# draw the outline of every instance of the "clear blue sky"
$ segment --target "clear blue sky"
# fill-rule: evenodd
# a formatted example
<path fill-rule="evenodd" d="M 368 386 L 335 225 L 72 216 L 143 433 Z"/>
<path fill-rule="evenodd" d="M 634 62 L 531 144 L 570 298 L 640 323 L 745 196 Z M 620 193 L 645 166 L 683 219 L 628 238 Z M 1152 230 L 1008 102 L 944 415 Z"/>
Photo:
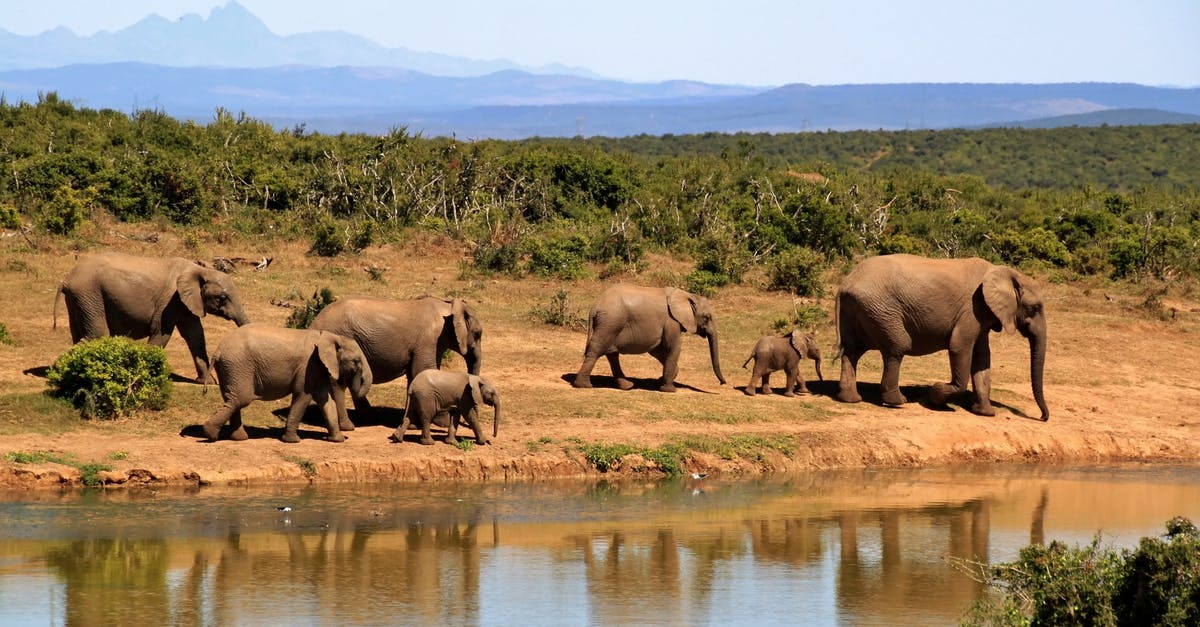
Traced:
<path fill-rule="evenodd" d="M 796 0 L 609 0 L 586 2 L 561 0 L 239 0 L 279 35 L 326 29 L 356 33 L 384 45 L 482 59 L 505 58 L 530 67 L 555 62 L 584 67 L 605 76 L 638 81 L 685 79 L 753 85 L 919 82 L 1013 82 L 1110 81 L 1200 87 L 1200 0 Z M 81 35 L 121 29 L 154 12 L 169 19 L 193 12 L 203 16 L 227 0 L 6 0 L 0 12 L 0 28 L 27 36 L 62 25 Z"/>

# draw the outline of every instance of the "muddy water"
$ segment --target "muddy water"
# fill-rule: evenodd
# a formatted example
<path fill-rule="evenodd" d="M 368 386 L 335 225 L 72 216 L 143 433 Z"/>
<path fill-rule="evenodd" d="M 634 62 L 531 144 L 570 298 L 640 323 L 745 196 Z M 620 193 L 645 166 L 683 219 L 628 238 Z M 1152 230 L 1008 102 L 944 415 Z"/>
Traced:
<path fill-rule="evenodd" d="M 953 624 L 984 588 L 948 564 L 947 556 L 996 561 L 1011 559 L 1028 542 L 1057 539 L 1086 544 L 1099 531 L 1106 542 L 1131 546 L 1140 536 L 1161 533 L 1164 521 L 1178 514 L 1200 520 L 1200 469 L 1125 467 L 1075 470 L 1022 468 L 817 473 L 747 482 L 714 477 L 653 483 L 542 483 L 495 485 L 344 486 L 204 489 L 197 493 L 155 492 L 0 494 L 0 624 L 606 624 L 641 623 L 694 624 Z"/>

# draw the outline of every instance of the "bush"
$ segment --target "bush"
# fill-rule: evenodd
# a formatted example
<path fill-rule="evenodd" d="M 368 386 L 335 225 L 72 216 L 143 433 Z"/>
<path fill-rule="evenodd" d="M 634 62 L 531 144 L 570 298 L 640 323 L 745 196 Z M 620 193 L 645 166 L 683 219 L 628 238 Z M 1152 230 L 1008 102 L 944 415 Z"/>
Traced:
<path fill-rule="evenodd" d="M 563 239 L 556 239 L 545 241 L 535 241 L 531 247 L 528 268 L 530 272 L 541 276 L 554 277 L 567 280 L 581 278 L 584 274 L 585 253 L 587 246 L 585 240 L 579 236 L 574 236 Z"/>
<path fill-rule="evenodd" d="M 685 280 L 686 290 L 692 293 L 709 297 L 714 295 L 717 288 L 727 286 L 730 282 L 730 278 L 726 275 L 702 269 L 697 269 L 686 276 Z"/>
<path fill-rule="evenodd" d="M 819 296 L 823 294 L 824 288 L 821 275 L 825 262 L 823 255 L 807 247 L 793 247 L 780 252 L 772 258 L 767 269 L 769 280 L 768 288 L 774 290 L 784 290 L 800 296 Z"/>
<path fill-rule="evenodd" d="M 479 271 L 487 273 L 493 273 L 498 272 L 508 274 L 517 274 L 519 270 L 519 252 L 517 246 L 511 243 L 497 244 L 485 243 L 478 246 L 473 253 L 474 268 Z"/>
<path fill-rule="evenodd" d="M 48 232 L 58 235 L 70 235 L 84 222 L 87 206 L 91 201 L 93 190 L 78 191 L 65 184 L 55 190 L 50 200 L 44 204 L 38 216 L 38 224 Z"/>
<path fill-rule="evenodd" d="M 550 302 L 546 305 L 536 305 L 531 311 L 531 316 L 536 320 L 548 325 L 572 328 L 585 328 L 587 320 L 570 309 L 567 304 L 567 290 L 559 289 L 551 298 Z"/>
<path fill-rule="evenodd" d="M 339 234 L 338 225 L 330 219 L 316 224 L 313 231 L 313 242 L 309 251 L 312 254 L 323 257 L 334 257 L 343 253 L 346 247 L 346 243 Z"/>
<path fill-rule="evenodd" d="M 15 340 L 8 329 L 6 324 L 0 321 L 0 344 L 9 345 L 15 345 Z"/>
<path fill-rule="evenodd" d="M 1143 538 L 1136 549 L 1119 551 L 1100 546 L 1098 537 L 1087 547 L 1069 547 L 1058 541 L 1045 546 L 1033 545 L 1021 550 L 1017 561 L 994 566 L 987 570 L 992 585 L 1003 593 L 1001 599 L 977 603 L 963 622 L 970 624 L 1103 625 L 1194 625 L 1200 616 L 1200 535 L 1193 523 L 1182 517 L 1167 522 L 1166 541 L 1156 538 Z"/>
<path fill-rule="evenodd" d="M 295 306 L 285 323 L 286 327 L 301 329 L 305 329 L 309 327 L 316 316 L 328 305 L 337 300 L 329 287 L 323 287 L 313 292 L 311 299 L 302 299 L 301 305 Z"/>
<path fill-rule="evenodd" d="M 4 203 L 0 203 L 0 228 L 15 229 L 21 226 L 20 216 L 17 210 L 12 204 Z"/>
<path fill-rule="evenodd" d="M 48 374 L 48 381 L 53 395 L 70 400 L 85 418 L 112 419 L 142 408 L 158 410 L 165 407 L 170 395 L 169 369 L 165 351 L 161 348 L 120 336 L 109 336 L 77 344 L 59 358 L 51 367 Z"/>

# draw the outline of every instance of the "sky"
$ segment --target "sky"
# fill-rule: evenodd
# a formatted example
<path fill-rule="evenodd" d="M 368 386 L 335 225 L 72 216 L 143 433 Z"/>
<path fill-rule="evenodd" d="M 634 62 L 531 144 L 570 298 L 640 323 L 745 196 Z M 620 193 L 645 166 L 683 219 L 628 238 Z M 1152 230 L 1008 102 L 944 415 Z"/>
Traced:
<path fill-rule="evenodd" d="M 585 68 L 605 77 L 642 82 L 683 79 L 715 83 L 753 85 L 933 82 L 1127 82 L 1163 86 L 1198 87 L 1200 78 L 1200 0 L 789 0 L 238 0 L 278 35 L 333 29 L 357 34 L 386 46 L 479 59 L 507 59 L 528 67 L 556 63 Z M 224 0 L 4 0 L 0 15 L 0 29 L 27 36 L 62 26 L 82 35 L 119 30 L 154 12 L 172 20 L 190 12 L 204 16 Z"/>

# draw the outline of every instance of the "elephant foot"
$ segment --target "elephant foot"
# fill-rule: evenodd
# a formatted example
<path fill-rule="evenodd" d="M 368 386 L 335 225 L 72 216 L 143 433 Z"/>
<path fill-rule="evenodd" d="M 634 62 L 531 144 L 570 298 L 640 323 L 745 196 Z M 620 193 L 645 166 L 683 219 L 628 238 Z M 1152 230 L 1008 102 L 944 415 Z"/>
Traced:
<path fill-rule="evenodd" d="M 339 429 L 342 431 L 355 431 L 355 425 L 351 421 L 347 419 L 347 420 L 339 422 Z"/>
<path fill-rule="evenodd" d="M 458 441 L 455 435 L 450 433 L 445 437 L 444 442 L 451 445 L 457 445 Z"/>
<path fill-rule="evenodd" d="M 953 386 L 942 383 L 935 383 L 929 388 L 928 400 L 931 405 L 938 406 L 945 405 L 950 397 L 960 391 Z"/>
<path fill-rule="evenodd" d="M 325 439 L 330 442 L 339 443 L 343 442 L 348 438 L 340 433 L 336 435 L 330 434 Z"/>
<path fill-rule="evenodd" d="M 882 396 L 882 404 L 886 406 L 891 406 L 898 407 L 908 402 L 906 398 L 897 390 L 885 391 Z"/>
<path fill-rule="evenodd" d="M 616 383 L 617 387 L 622 390 L 631 390 L 634 386 L 633 382 L 625 378 L 617 378 Z"/>
<path fill-rule="evenodd" d="M 292 444 L 301 442 L 301 440 L 297 433 L 293 431 L 289 431 L 284 433 L 281 437 L 281 441 Z"/>
<path fill-rule="evenodd" d="M 844 403 L 858 403 L 862 401 L 862 397 L 857 391 L 849 390 L 840 390 L 837 396 L 837 400 Z"/>
<path fill-rule="evenodd" d="M 433 438 L 428 436 L 424 436 L 419 440 L 420 444 L 428 446 L 436 444 Z"/>
<path fill-rule="evenodd" d="M 480 445 L 490 445 L 492 442 L 489 436 L 482 436 L 477 438 L 476 439 L 476 443 Z"/>
<path fill-rule="evenodd" d="M 672 383 L 668 382 L 663 384 L 659 388 L 661 392 L 672 393 L 678 392 L 676 386 Z"/>
<path fill-rule="evenodd" d="M 786 397 L 793 397 L 797 395 L 793 392 L 794 391 L 789 390 L 785 391 L 782 395 Z"/>
<path fill-rule="evenodd" d="M 388 439 L 395 443 L 403 443 L 403 432 L 398 429 L 389 435 Z"/>
<path fill-rule="evenodd" d="M 219 437 L 220 426 L 207 423 L 203 423 L 202 428 L 206 436 L 209 441 L 217 441 Z"/>
<path fill-rule="evenodd" d="M 232 431 L 230 435 L 230 439 L 234 441 L 244 441 L 248 439 L 248 435 L 243 427 L 239 427 Z"/>
<path fill-rule="evenodd" d="M 588 389 L 593 388 L 589 377 L 581 377 L 577 376 L 572 383 L 573 388 Z"/>
<path fill-rule="evenodd" d="M 989 403 L 985 403 L 978 401 L 971 405 L 970 410 L 973 413 L 981 416 L 990 417 L 995 416 L 995 411 L 993 406 Z"/>
<path fill-rule="evenodd" d="M 748 396 L 755 396 L 757 392 L 756 392 L 755 388 L 751 386 L 747 386 L 744 390 L 744 394 Z"/>

